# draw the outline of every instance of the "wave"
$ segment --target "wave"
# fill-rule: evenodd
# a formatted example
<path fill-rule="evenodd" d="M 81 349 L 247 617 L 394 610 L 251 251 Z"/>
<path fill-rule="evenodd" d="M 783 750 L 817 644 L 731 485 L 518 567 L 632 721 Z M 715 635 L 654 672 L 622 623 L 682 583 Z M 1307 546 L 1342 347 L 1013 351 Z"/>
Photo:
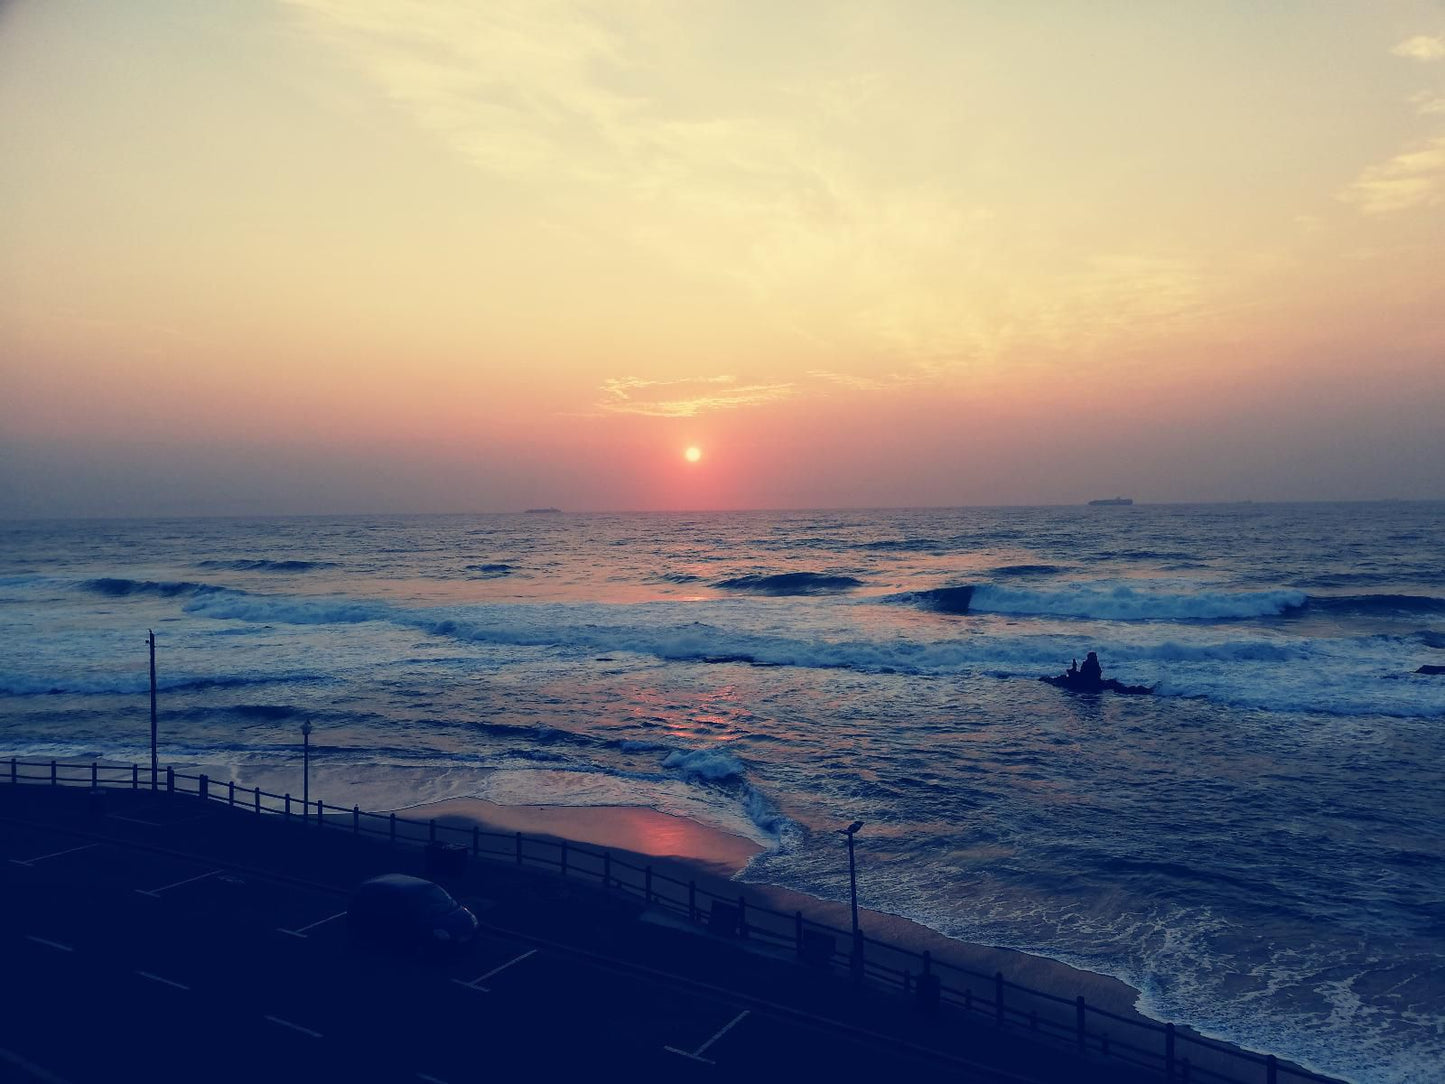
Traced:
<path fill-rule="evenodd" d="M 235 560 L 206 560 L 196 563 L 195 568 L 211 571 L 259 571 L 281 573 L 299 573 L 319 569 L 340 567 L 337 563 L 329 561 L 303 560 L 233 559 Z"/>
<path fill-rule="evenodd" d="M 1120 621 L 1205 621 L 1238 620 L 1285 615 L 1303 609 L 1310 599 L 1301 591 L 1281 590 L 1242 592 L 1200 590 L 1186 591 L 1146 590 L 1127 585 L 1073 584 L 1054 590 L 1017 588 L 991 584 L 953 586 L 893 596 L 889 599 L 948 614 L 985 613 L 1019 616 L 1043 616 Z"/>
<path fill-rule="evenodd" d="M 79 585 L 82 589 L 111 597 L 123 597 L 142 594 L 166 597 L 223 591 L 224 588 L 192 581 L 143 581 L 121 578 L 102 577 L 83 581 Z"/>
<path fill-rule="evenodd" d="M 79 675 L 56 677 L 16 674 L 0 674 L 0 696 L 21 697 L 59 695 L 102 696 L 107 695 L 136 695 L 148 691 L 149 683 L 146 675 L 137 673 L 96 676 Z M 156 688 L 162 692 L 182 692 L 232 688 L 257 685 L 322 682 L 328 680 L 323 674 L 281 671 L 274 673 L 231 675 L 201 675 L 159 676 Z"/>
<path fill-rule="evenodd" d="M 491 562 L 465 566 L 467 571 L 480 574 L 483 578 L 499 578 L 517 571 L 517 566 L 503 562 Z"/>
<path fill-rule="evenodd" d="M 1349 596 L 1308 596 L 1308 607 L 1313 610 L 1335 613 L 1343 613 L 1367 615 L 1445 613 L 1445 598 L 1399 594 L 1369 594 Z"/>
<path fill-rule="evenodd" d="M 864 582 L 851 576 L 806 572 L 794 572 L 766 575 L 745 575 L 717 582 L 714 586 L 723 589 L 778 596 L 785 596 L 838 593 L 862 586 Z"/>
<path fill-rule="evenodd" d="M 1043 575 L 1057 574 L 1065 570 L 1059 566 L 1048 564 L 1019 564 L 1015 565 L 1001 566 L 990 570 L 989 575 L 1004 577 Z"/>

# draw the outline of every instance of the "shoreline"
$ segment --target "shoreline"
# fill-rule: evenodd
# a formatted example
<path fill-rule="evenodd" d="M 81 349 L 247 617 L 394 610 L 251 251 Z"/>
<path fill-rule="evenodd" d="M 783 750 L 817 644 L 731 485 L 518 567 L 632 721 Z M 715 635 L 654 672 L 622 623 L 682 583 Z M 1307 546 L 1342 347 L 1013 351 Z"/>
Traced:
<path fill-rule="evenodd" d="M 434 817 L 439 823 L 562 840 L 602 848 L 639 863 L 651 863 L 677 879 L 690 879 L 718 895 L 743 894 L 777 912 L 801 912 L 808 920 L 845 930 L 852 924 L 849 903 L 829 901 L 777 885 L 737 880 L 751 858 L 766 849 L 750 840 L 684 817 L 641 806 L 583 806 L 505 805 L 478 798 L 450 798 L 396 809 L 399 815 Z M 1009 983 L 1033 988 L 1036 992 L 1070 1001 L 1082 996 L 1089 1005 L 1150 1027 L 1167 1023 L 1144 1014 L 1136 1007 L 1143 993 L 1124 981 L 1045 956 L 955 939 L 913 920 L 859 906 L 860 926 L 869 938 L 917 953 L 929 952 L 936 961 L 984 974 L 1004 973 Z M 1179 1029 L 1243 1053 L 1239 1044 L 1178 1024 Z"/>

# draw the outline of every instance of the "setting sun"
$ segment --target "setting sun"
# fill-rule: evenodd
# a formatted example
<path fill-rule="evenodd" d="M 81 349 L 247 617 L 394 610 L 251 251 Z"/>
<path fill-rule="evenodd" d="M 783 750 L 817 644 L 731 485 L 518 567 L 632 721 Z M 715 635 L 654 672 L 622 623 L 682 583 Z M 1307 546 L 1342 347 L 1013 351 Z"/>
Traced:
<path fill-rule="evenodd" d="M 696 463 L 701 459 L 702 455 L 701 449 L 695 446 L 689 446 L 684 453 L 684 458 L 691 463 Z"/>

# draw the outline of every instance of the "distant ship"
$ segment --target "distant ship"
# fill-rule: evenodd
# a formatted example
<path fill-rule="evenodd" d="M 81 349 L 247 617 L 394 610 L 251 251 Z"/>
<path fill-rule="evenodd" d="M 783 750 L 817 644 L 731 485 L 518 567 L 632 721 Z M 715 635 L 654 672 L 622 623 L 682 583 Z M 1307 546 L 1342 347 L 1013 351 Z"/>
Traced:
<path fill-rule="evenodd" d="M 1087 502 L 1091 506 L 1129 506 L 1134 503 L 1132 498 L 1118 497 L 1108 499 L 1097 499 Z"/>
<path fill-rule="evenodd" d="M 560 514 L 560 509 L 553 507 L 542 507 L 540 508 L 529 508 L 525 510 L 525 514 Z"/>

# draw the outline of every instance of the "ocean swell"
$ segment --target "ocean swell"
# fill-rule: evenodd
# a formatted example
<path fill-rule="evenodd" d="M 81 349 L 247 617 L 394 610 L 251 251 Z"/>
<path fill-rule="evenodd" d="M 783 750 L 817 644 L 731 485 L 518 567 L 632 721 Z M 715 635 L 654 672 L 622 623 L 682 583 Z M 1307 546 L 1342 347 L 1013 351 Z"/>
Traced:
<path fill-rule="evenodd" d="M 720 589 L 777 596 L 788 596 L 839 593 L 862 586 L 862 581 L 852 576 L 805 572 L 745 575 L 717 582 L 714 586 Z"/>

